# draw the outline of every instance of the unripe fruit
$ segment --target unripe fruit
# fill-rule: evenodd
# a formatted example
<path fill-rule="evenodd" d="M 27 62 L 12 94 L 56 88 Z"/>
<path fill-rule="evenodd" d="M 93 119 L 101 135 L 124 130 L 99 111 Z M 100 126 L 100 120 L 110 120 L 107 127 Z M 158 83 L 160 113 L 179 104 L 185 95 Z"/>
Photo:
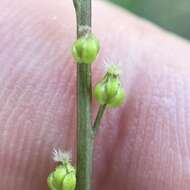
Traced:
<path fill-rule="evenodd" d="M 75 168 L 68 162 L 63 163 L 61 165 L 57 166 L 55 170 L 53 172 L 52 171 L 48 177 L 47 181 L 49 189 L 52 190 L 74 190 L 76 185 L 76 175 Z"/>
<path fill-rule="evenodd" d="M 70 172 L 72 173 L 67 174 L 64 179 L 63 181 L 62 190 L 74 190 L 76 186 L 76 174 L 74 172 Z"/>
<path fill-rule="evenodd" d="M 125 93 L 124 89 L 120 87 L 117 92 L 117 93 L 113 98 L 109 100 L 108 104 L 109 106 L 114 108 L 117 107 L 121 106 L 123 104 L 125 97 Z"/>
<path fill-rule="evenodd" d="M 107 78 L 109 79 L 105 79 L 101 82 L 96 85 L 94 93 L 95 96 L 97 101 L 100 105 L 108 104 L 113 101 L 111 100 L 117 95 L 119 88 L 120 90 L 120 81 L 118 79 L 114 78 Z"/>
<path fill-rule="evenodd" d="M 54 188 L 53 179 L 54 181 L 53 177 L 53 173 L 54 172 L 50 173 L 47 179 L 48 186 L 50 190 L 58 190 L 55 186 Z"/>
<path fill-rule="evenodd" d="M 95 88 L 95 92 L 94 92 L 97 102 L 101 105 L 107 104 L 111 107 L 119 107 L 124 101 L 125 96 L 125 92 L 123 88 L 121 88 L 120 83 L 121 82 L 117 79 L 109 79 L 111 80 L 103 81 L 97 84 Z"/>
<path fill-rule="evenodd" d="M 108 97 L 108 100 L 112 98 L 116 95 L 118 90 L 120 86 L 120 81 L 117 79 L 111 79 L 113 78 L 109 79 L 105 86 L 106 86 L 106 93 Z"/>
<path fill-rule="evenodd" d="M 62 183 L 65 176 L 67 172 L 65 167 L 63 165 L 59 165 L 59 167 L 58 165 L 53 173 L 53 180 L 54 178 L 53 182 L 54 186 L 59 189 L 62 187 Z"/>
<path fill-rule="evenodd" d="M 94 62 L 99 52 L 100 47 L 99 42 L 96 37 L 93 34 L 89 33 L 91 34 L 87 34 L 87 35 L 80 38 L 73 44 L 72 51 L 73 56 L 77 63 L 92 64 L 90 63 Z"/>
<path fill-rule="evenodd" d="M 98 103 L 101 105 L 107 105 L 111 107 L 118 107 L 122 105 L 124 101 L 125 97 L 125 92 L 121 85 L 118 68 L 114 65 L 112 65 L 108 70 L 106 74 L 103 78 L 96 86 L 94 92 L 94 94 Z"/>
<path fill-rule="evenodd" d="M 102 83 L 98 83 L 95 88 L 94 94 L 98 103 L 101 105 L 106 104 L 107 95 L 106 94 L 105 89 L 105 85 Z"/>

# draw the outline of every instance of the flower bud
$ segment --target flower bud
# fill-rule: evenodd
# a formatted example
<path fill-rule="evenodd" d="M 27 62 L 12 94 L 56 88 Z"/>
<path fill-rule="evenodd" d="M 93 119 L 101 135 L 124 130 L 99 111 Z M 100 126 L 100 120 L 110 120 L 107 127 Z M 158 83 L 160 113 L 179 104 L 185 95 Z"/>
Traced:
<path fill-rule="evenodd" d="M 73 56 L 77 63 L 91 64 L 96 58 L 99 52 L 100 47 L 99 42 L 96 37 L 93 34 L 89 33 L 91 34 L 87 34 L 87 35 L 80 38 L 73 44 L 72 51 Z"/>

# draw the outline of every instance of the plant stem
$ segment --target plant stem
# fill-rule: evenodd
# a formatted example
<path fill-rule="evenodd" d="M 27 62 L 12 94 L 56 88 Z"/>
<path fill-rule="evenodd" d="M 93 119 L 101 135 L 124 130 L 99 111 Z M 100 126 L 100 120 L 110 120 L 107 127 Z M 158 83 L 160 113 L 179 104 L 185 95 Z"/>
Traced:
<path fill-rule="evenodd" d="M 91 101 L 91 93 L 89 69 L 86 65 L 79 65 L 77 69 L 78 76 L 77 77 L 77 89 L 78 95 L 77 102 L 78 100 L 77 107 L 77 159 L 77 190 L 90 190 L 91 188 L 91 183 L 92 163 L 92 159 L 93 143 L 92 134 L 91 113 L 91 107 L 90 109 Z"/>
<path fill-rule="evenodd" d="M 99 128 L 101 119 L 102 119 L 102 117 L 106 108 L 106 104 L 102 105 L 100 105 L 99 108 L 95 121 L 93 125 L 93 135 L 95 138 L 97 130 Z"/>
<path fill-rule="evenodd" d="M 91 84 L 91 66 L 86 64 L 77 64 L 77 190 L 91 190 L 92 165 L 93 140 L 92 135 L 91 109 L 91 99 L 92 95 Z M 91 24 L 91 0 L 74 0 L 75 10 L 76 8 L 77 24 L 77 36 L 78 38 L 82 36 L 87 34 L 90 30 Z M 88 27 L 88 30 L 84 29 Z"/>

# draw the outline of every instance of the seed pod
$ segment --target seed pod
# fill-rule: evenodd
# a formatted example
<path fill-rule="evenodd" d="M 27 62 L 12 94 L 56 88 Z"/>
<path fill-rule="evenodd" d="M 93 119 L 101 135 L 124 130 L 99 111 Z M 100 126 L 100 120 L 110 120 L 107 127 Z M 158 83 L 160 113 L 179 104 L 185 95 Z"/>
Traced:
<path fill-rule="evenodd" d="M 120 86 L 120 81 L 117 79 L 110 77 L 110 78 L 106 84 L 105 86 L 106 88 L 106 93 L 108 97 L 108 101 L 114 97 L 117 93 L 118 90 Z"/>
<path fill-rule="evenodd" d="M 94 93 L 95 96 L 97 101 L 100 105 L 106 104 L 107 95 L 106 94 L 105 87 L 104 83 L 98 83 L 95 88 Z"/>
<path fill-rule="evenodd" d="M 63 152 L 60 150 L 54 150 L 53 153 L 53 158 L 55 161 L 60 163 L 55 169 L 54 171 L 50 173 L 47 180 L 48 186 L 50 190 L 74 190 L 76 185 L 76 172 L 74 167 L 70 162 L 70 156 L 68 152 Z"/>
<path fill-rule="evenodd" d="M 113 107 L 119 107 L 124 101 L 125 96 L 125 92 L 123 88 L 121 88 L 121 84 L 119 76 L 119 72 L 116 66 L 114 65 L 109 68 L 106 74 L 102 80 L 96 86 L 94 92 L 94 94 L 98 103 L 101 105 L 107 104 L 108 106 Z"/>
<path fill-rule="evenodd" d="M 69 163 L 67 163 L 64 165 L 66 169 L 66 175 L 64 177 L 62 184 L 62 189 L 60 190 L 74 190 L 76 186 L 76 172 L 74 167 L 68 162 Z"/>
<path fill-rule="evenodd" d="M 117 107 L 121 106 L 123 104 L 125 97 L 125 93 L 124 89 L 120 87 L 117 92 L 117 93 L 113 98 L 109 100 L 108 104 L 109 106 L 114 108 Z"/>
<path fill-rule="evenodd" d="M 66 169 L 63 165 L 59 165 L 59 167 L 58 165 L 53 173 L 53 182 L 54 186 L 58 189 L 61 189 L 63 180 L 65 176 L 67 173 Z"/>
<path fill-rule="evenodd" d="M 100 47 L 99 42 L 95 36 L 92 34 L 90 33 L 80 38 L 73 44 L 72 51 L 73 56 L 77 63 L 92 64 L 90 63 L 94 62 L 99 52 Z"/>
<path fill-rule="evenodd" d="M 47 179 L 47 183 L 50 190 L 59 190 L 54 186 L 53 182 L 54 178 L 53 180 L 53 173 L 54 172 L 50 173 Z"/>
<path fill-rule="evenodd" d="M 76 174 L 73 172 L 71 172 L 65 176 L 63 181 L 62 190 L 74 190 L 76 186 Z"/>

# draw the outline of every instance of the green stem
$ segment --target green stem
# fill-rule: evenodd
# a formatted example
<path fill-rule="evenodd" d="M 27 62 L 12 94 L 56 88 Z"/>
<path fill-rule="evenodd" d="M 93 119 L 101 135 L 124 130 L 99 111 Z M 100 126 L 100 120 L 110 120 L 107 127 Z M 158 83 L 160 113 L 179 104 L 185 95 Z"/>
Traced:
<path fill-rule="evenodd" d="M 89 69 L 90 68 L 85 65 L 81 64 L 82 65 L 78 65 L 77 70 L 78 75 L 77 76 L 77 95 L 78 93 L 77 104 L 77 136 L 77 190 L 90 190 L 91 188 L 91 183 L 92 163 L 92 156 L 93 144 L 92 135 L 91 114 L 91 107 L 90 109 L 91 101 L 91 87 L 90 80 Z"/>
<path fill-rule="evenodd" d="M 104 112 L 106 108 L 106 104 L 102 105 L 100 105 L 99 108 L 95 121 L 93 125 L 93 132 L 94 138 L 96 135 L 97 129 L 99 128 L 101 119 L 102 119 Z"/>
<path fill-rule="evenodd" d="M 92 165 L 93 140 L 92 135 L 91 109 L 91 99 L 92 95 L 91 84 L 91 66 L 86 64 L 77 64 L 77 186 L 76 190 L 91 190 Z M 75 10 L 76 8 L 77 24 L 77 36 L 78 38 L 84 35 L 90 31 L 91 25 L 91 0 L 74 0 Z M 88 28 L 88 30 L 85 29 Z"/>

